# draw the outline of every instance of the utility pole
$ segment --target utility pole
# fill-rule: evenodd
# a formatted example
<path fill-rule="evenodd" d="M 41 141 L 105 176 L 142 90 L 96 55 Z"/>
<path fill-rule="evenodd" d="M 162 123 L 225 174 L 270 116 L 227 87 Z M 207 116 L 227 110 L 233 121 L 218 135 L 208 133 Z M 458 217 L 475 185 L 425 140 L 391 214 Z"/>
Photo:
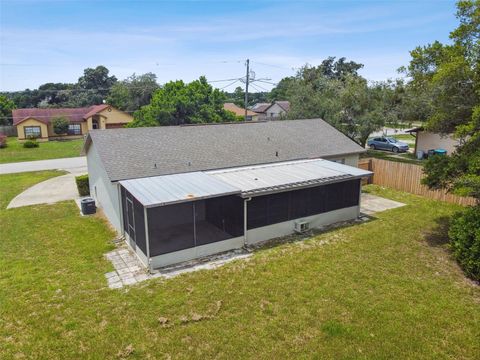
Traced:
<path fill-rule="evenodd" d="M 245 119 L 243 120 L 247 121 L 247 117 L 248 95 L 249 77 L 249 59 L 247 59 L 246 62 L 246 80 L 245 85 L 246 83 L 245 92 L 245 105 L 244 103 L 245 111 Z"/>

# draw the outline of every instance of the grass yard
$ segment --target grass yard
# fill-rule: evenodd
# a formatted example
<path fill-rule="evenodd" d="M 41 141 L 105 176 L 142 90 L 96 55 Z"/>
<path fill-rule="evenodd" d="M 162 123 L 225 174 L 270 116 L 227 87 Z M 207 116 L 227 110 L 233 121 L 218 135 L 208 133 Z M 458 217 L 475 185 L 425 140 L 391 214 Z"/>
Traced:
<path fill-rule="evenodd" d="M 401 134 L 397 135 L 391 135 L 391 136 L 400 141 L 403 141 L 409 143 L 415 143 L 415 137 L 411 135 L 407 134 Z"/>
<path fill-rule="evenodd" d="M 445 249 L 442 223 L 459 207 L 369 185 L 369 192 L 407 203 L 407 206 L 381 213 L 371 222 L 334 230 L 301 242 L 289 243 L 258 251 L 249 261 L 237 261 L 215 270 L 195 272 L 168 280 L 155 279 L 123 290 L 109 290 L 103 273 L 114 269 L 102 256 L 114 247 L 109 242 L 113 235 L 101 219 L 94 217 L 80 217 L 74 202 L 0 210 L 1 239 L 0 252 L 0 358 L 75 359 L 83 358 L 180 359 L 230 358 L 283 359 L 287 358 L 390 359 L 479 359 L 480 353 L 480 287 L 468 281 Z M 0 194 L 3 205 L 26 185 L 15 180 L 19 175 L 2 175 L 0 181 L 9 185 L 10 192 Z M 45 174 L 28 174 L 29 182 L 43 180 Z"/>
<path fill-rule="evenodd" d="M 39 142 L 39 148 L 24 148 L 22 143 L 18 141 L 16 137 L 9 137 L 7 141 L 7 148 L 0 148 L 0 163 L 7 163 L 28 161 L 41 160 L 60 158 L 76 157 L 79 156 L 83 145 L 83 139 L 57 141 Z"/>
<path fill-rule="evenodd" d="M 396 154 L 392 152 L 388 151 L 378 150 L 372 150 L 368 149 L 366 152 L 360 155 L 361 158 L 372 158 L 370 157 L 386 160 L 407 163 L 424 166 L 424 161 L 416 159 L 415 155 L 410 153 L 402 153 Z"/>

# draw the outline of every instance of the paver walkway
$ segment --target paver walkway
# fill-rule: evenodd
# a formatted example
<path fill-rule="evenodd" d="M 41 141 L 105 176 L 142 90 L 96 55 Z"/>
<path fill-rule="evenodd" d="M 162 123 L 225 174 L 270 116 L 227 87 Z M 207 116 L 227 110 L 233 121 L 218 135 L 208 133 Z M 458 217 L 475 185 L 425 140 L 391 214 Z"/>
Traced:
<path fill-rule="evenodd" d="M 208 269 L 213 269 L 223 265 L 234 260 L 249 258 L 251 254 L 242 249 L 235 250 L 202 258 L 163 268 L 150 274 L 134 253 L 124 245 L 122 247 L 106 254 L 105 257 L 112 262 L 115 270 L 105 274 L 109 287 L 113 289 L 121 288 L 124 286 L 132 285 L 145 280 L 157 278 L 171 278 L 179 275 L 185 273 Z"/>
<path fill-rule="evenodd" d="M 151 277 L 151 275 L 147 274 L 145 267 L 141 264 L 139 259 L 128 249 L 125 247 L 110 252 L 105 255 L 106 258 L 111 261 L 115 269 L 114 271 L 105 274 L 108 282 L 108 286 L 113 289 L 116 288 L 120 288 L 126 285 L 131 285 L 147 279 Z"/>

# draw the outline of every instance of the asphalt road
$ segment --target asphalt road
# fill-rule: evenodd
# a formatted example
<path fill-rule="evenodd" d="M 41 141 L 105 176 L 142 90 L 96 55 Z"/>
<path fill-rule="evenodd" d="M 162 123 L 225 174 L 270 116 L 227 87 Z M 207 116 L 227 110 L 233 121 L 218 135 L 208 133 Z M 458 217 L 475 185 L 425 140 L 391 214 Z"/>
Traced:
<path fill-rule="evenodd" d="M 72 158 L 65 158 L 46 160 L 12 163 L 4 164 L 0 164 L 0 174 L 5 174 L 26 172 L 48 170 L 64 170 L 71 173 L 71 174 L 78 175 L 87 173 L 87 164 L 86 157 L 74 157 Z"/>

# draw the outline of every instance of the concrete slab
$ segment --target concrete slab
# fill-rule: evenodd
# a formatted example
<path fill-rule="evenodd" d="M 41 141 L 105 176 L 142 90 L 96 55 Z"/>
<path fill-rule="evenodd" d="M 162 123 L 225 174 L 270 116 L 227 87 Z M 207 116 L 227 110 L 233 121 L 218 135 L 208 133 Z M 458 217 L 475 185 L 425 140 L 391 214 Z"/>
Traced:
<path fill-rule="evenodd" d="M 384 211 L 395 208 L 401 207 L 406 205 L 406 204 L 377 196 L 365 193 L 362 193 L 361 198 L 361 213 L 368 215 L 374 214 L 378 212 Z"/>
<path fill-rule="evenodd" d="M 75 177 L 71 174 L 65 175 L 46 180 L 31 187 L 15 197 L 6 208 L 15 208 L 25 206 L 43 204 L 50 204 L 62 201 L 70 200 L 74 200 L 79 197 L 75 181 Z"/>

